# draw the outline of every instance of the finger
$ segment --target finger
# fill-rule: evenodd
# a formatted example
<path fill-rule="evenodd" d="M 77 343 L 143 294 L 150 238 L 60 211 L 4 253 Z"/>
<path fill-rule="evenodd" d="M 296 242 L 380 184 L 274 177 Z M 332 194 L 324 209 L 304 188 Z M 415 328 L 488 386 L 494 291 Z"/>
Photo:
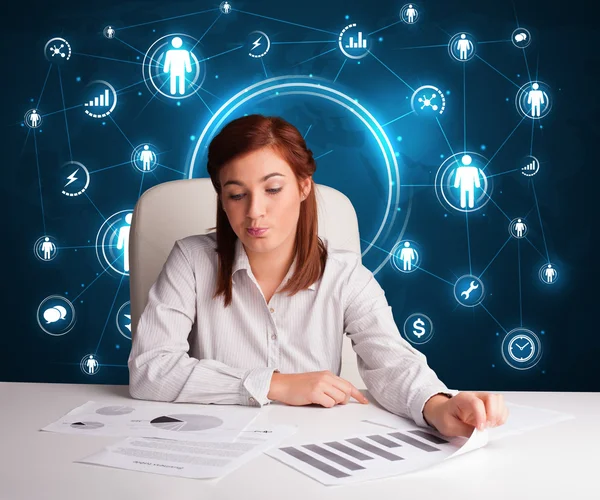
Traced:
<path fill-rule="evenodd" d="M 486 422 L 489 427 L 494 427 L 497 421 L 500 416 L 499 411 L 500 402 L 499 399 L 499 395 L 495 394 L 486 393 L 481 398 L 484 403 L 486 412 Z"/>
<path fill-rule="evenodd" d="M 323 389 L 323 392 L 330 397 L 335 401 L 335 404 L 339 404 L 343 402 L 346 398 L 346 396 L 345 392 L 332 385 L 329 385 Z"/>
<path fill-rule="evenodd" d="M 473 394 L 472 397 L 460 399 L 456 399 L 455 403 L 457 404 L 457 417 L 463 422 L 472 426 L 476 427 L 481 430 L 484 428 L 486 419 L 485 403 L 480 398 Z"/>
<path fill-rule="evenodd" d="M 325 393 L 321 391 L 319 391 L 316 395 L 311 398 L 313 403 L 318 404 L 322 406 L 327 408 L 335 406 L 336 403 L 334 399 Z"/>
<path fill-rule="evenodd" d="M 335 386 L 346 393 L 347 397 L 346 404 L 350 398 L 350 397 L 354 397 L 357 401 L 364 404 L 368 404 L 369 400 L 350 382 L 340 377 L 336 376 L 334 381 L 331 383 Z"/>

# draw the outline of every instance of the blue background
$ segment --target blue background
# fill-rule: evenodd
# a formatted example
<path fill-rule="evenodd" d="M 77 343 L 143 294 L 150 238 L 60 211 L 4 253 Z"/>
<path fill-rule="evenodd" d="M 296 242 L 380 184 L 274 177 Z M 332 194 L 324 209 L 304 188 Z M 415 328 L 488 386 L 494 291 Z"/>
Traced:
<path fill-rule="evenodd" d="M 13 381 L 127 384 L 130 342 L 117 331 L 114 315 L 129 297 L 129 280 L 103 273 L 93 245 L 103 220 L 118 211 L 132 209 L 141 192 L 161 182 L 186 178 L 194 142 L 215 110 L 236 92 L 265 78 L 292 74 L 337 79 L 332 85 L 360 101 L 383 125 L 409 112 L 411 91 L 391 70 L 413 88 L 429 83 L 445 90 L 448 107 L 441 122 L 454 152 L 465 148 L 493 158 L 494 172 L 510 171 L 530 150 L 542 162 L 541 172 L 531 182 L 516 173 L 497 176 L 493 199 L 510 218 L 525 215 L 530 223 L 530 242 L 511 240 L 494 259 L 508 237 L 506 217 L 492 203 L 469 217 L 470 262 L 476 275 L 492 262 L 485 274 L 487 310 L 458 307 L 447 282 L 469 271 L 469 247 L 464 214 L 449 211 L 437 201 L 432 184 L 438 166 L 451 153 L 438 125 L 410 114 L 383 127 L 398 154 L 401 177 L 402 218 L 410 214 L 405 237 L 419 242 L 426 255 L 427 271 L 404 275 L 388 264 L 375 276 L 385 290 L 399 329 L 410 314 L 417 311 L 428 315 L 436 325 L 434 339 L 418 347 L 441 378 L 451 388 L 490 390 L 600 391 L 600 337 L 596 319 L 598 225 L 596 188 L 599 176 L 593 147 L 598 140 L 597 53 L 590 41 L 599 40 L 594 18 L 575 4 L 568 8 L 563 2 L 420 1 L 421 17 L 414 27 L 396 21 L 403 2 L 304 1 L 293 3 L 255 0 L 251 2 L 232 2 L 234 13 L 219 16 L 218 2 L 101 2 L 92 6 L 73 1 L 15 3 L 3 27 L 3 148 L 5 155 L 2 188 L 5 280 L 3 329 L 0 338 L 0 380 Z M 348 115 L 316 102 L 295 104 L 281 110 L 304 133 L 313 124 L 307 143 L 318 158 L 315 182 L 329 184 L 346 193 L 357 208 L 363 247 L 372 238 L 387 188 L 376 157 L 363 132 L 349 125 Z M 335 46 L 331 43 L 274 44 L 261 65 L 241 48 L 207 61 L 206 92 L 177 102 L 152 96 L 142 81 L 141 66 L 144 52 L 158 37 L 179 31 L 200 38 L 204 58 L 239 47 L 253 29 L 267 32 L 273 41 L 334 40 L 334 34 L 353 21 L 373 34 L 372 57 L 345 63 L 340 50 L 306 61 Z M 514 370 L 501 359 L 503 333 L 521 325 L 539 335 L 544 349 L 540 363 L 528 370 Z M 552 87 L 554 103 L 549 116 L 537 122 L 522 121 L 513 104 L 517 87 L 529 81 L 528 71 Z M 48 335 L 37 325 L 36 309 L 44 298 L 57 293 L 74 299 L 78 318 L 74 329 L 59 338 Z M 479 57 L 463 65 L 450 58 L 444 44 L 459 30 L 474 34 L 479 41 L 508 40 L 518 21 L 532 33 L 533 43 L 523 52 L 508 41 L 478 45 Z M 105 125 L 84 115 L 79 107 L 85 98 L 85 85 L 95 78 L 110 81 L 120 91 L 118 107 Z M 60 194 L 59 168 L 72 157 L 94 171 L 88 195 L 68 200 Z M 161 168 L 143 176 L 128 163 L 132 147 L 147 141 L 159 147 Z M 59 70 L 50 67 L 42 52 L 47 39 L 64 36 L 74 49 L 71 60 Z M 33 243 L 46 232 L 58 239 L 61 248 L 55 260 L 41 263 L 32 252 Z M 40 99 L 44 124 L 36 133 L 37 148 L 21 117 Z M 555 286 L 543 286 L 536 275 L 547 253 L 561 274 Z M 102 367 L 94 377 L 85 376 L 78 367 L 82 356 L 96 352 Z M 353 153 L 364 176 L 348 175 L 346 158 Z M 119 40 L 106 40 L 101 31 L 108 24 L 115 26 Z M 375 252 L 364 263 L 374 269 Z M 381 261 L 392 247 L 379 249 Z"/>

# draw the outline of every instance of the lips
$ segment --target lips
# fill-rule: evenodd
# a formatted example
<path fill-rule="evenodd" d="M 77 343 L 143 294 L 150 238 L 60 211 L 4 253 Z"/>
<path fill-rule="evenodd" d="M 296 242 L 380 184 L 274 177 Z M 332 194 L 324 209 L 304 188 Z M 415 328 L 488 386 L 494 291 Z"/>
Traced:
<path fill-rule="evenodd" d="M 247 228 L 247 232 L 252 236 L 260 236 L 264 234 L 268 229 L 269 228 Z"/>

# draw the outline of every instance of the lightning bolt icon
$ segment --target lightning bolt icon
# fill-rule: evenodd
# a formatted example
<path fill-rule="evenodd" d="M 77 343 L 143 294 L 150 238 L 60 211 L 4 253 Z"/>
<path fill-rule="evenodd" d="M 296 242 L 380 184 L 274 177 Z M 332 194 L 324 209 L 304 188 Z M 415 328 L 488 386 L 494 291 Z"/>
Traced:
<path fill-rule="evenodd" d="M 250 49 L 253 50 L 260 45 L 260 41 L 262 37 L 261 35 L 254 43 L 253 41 L 253 47 Z"/>
<path fill-rule="evenodd" d="M 69 181 L 64 187 L 68 186 L 70 184 L 76 180 L 78 179 L 75 176 L 75 175 L 79 169 L 78 167 L 78 169 L 67 177 L 68 180 L 69 178 Z"/>

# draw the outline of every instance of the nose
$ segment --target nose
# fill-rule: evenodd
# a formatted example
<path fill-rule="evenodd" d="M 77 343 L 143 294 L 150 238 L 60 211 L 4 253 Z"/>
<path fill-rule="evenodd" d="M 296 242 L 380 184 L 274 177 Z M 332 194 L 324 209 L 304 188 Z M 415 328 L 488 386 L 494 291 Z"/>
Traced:
<path fill-rule="evenodd" d="M 253 195 L 248 195 L 249 203 L 247 210 L 247 217 L 251 219 L 256 220 L 263 216 L 265 210 L 265 206 L 266 202 L 265 197 L 258 195 L 251 194 Z"/>

